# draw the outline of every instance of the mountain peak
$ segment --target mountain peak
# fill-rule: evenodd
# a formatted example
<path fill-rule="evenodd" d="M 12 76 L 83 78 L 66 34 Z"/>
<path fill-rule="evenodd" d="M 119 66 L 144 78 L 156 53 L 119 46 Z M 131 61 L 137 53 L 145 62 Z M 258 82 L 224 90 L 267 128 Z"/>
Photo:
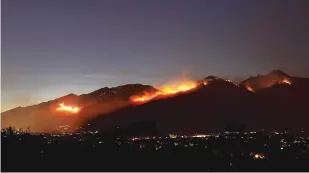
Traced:
<path fill-rule="evenodd" d="M 70 97 L 74 96 L 72 97 L 78 96 L 76 94 L 72 93 L 68 94 L 64 97 L 69 97 L 72 96 Z"/>
<path fill-rule="evenodd" d="M 224 80 L 215 76 L 209 75 L 211 76 L 207 76 L 204 80 L 208 81 L 209 82 L 219 80 Z"/>
<path fill-rule="evenodd" d="M 71 93 L 69 94 L 68 94 L 57 99 L 55 100 L 60 100 L 65 99 L 74 98 L 78 97 L 78 95 Z"/>
<path fill-rule="evenodd" d="M 277 69 L 276 69 L 272 71 L 267 75 L 276 75 L 281 76 L 288 77 L 290 76 L 281 70 Z"/>
<path fill-rule="evenodd" d="M 255 91 L 270 87 L 274 85 L 282 83 L 282 81 L 288 80 L 289 82 L 291 79 L 291 77 L 287 74 L 281 70 L 277 69 L 276 69 L 265 75 L 259 75 L 252 77 L 250 77 L 242 82 L 241 81 L 241 86 L 245 87 L 247 88 L 248 86 Z"/>
<path fill-rule="evenodd" d="M 140 84 L 141 83 L 138 83 L 134 84 L 130 84 L 122 85 L 115 88 L 130 88 L 128 87 L 133 88 L 149 88 L 147 87 L 152 88 L 153 88 L 153 86 Z"/>

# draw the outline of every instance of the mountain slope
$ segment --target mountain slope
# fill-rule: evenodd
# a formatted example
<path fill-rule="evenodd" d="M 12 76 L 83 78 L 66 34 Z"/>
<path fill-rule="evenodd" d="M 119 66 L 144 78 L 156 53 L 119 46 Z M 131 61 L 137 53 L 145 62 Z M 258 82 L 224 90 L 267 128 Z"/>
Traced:
<path fill-rule="evenodd" d="M 275 70 L 265 75 L 259 75 L 252 77 L 250 77 L 242 82 L 241 82 L 239 86 L 242 87 L 246 88 L 250 87 L 253 91 L 257 91 L 262 89 L 270 87 L 273 85 L 280 83 L 285 80 L 290 81 L 292 77 L 291 77 L 282 71 L 280 70 Z"/>
<path fill-rule="evenodd" d="M 48 132 L 52 131 L 56 127 L 62 125 L 69 125 L 75 128 L 79 124 L 82 119 L 86 118 L 96 113 L 109 112 L 129 104 L 129 98 L 137 93 L 148 91 L 158 91 L 153 87 L 148 85 L 136 84 L 129 84 L 125 85 L 111 88 L 106 87 L 87 94 L 85 94 L 78 96 L 74 94 L 70 94 L 62 97 L 35 105 L 24 107 L 20 107 L 10 110 L 1 113 L 2 122 L 1 122 L 2 128 L 13 126 L 16 128 L 21 128 L 25 129 L 29 127 L 32 131 L 43 132 L 41 131 Z M 73 116 L 67 113 L 63 112 L 56 111 L 57 106 L 61 103 L 65 103 L 67 105 L 77 105 L 82 108 L 78 115 Z"/>
<path fill-rule="evenodd" d="M 184 133 L 207 132 L 210 130 L 216 131 L 222 129 L 224 125 L 224 122 L 232 118 L 238 121 L 242 121 L 247 119 L 247 113 L 241 110 L 249 111 L 254 104 L 249 104 L 252 99 L 252 93 L 246 90 L 242 89 L 231 83 L 223 80 L 215 80 L 203 87 L 191 92 L 179 94 L 178 96 L 171 97 L 164 99 L 155 100 L 139 106 L 133 106 L 118 110 L 107 115 L 100 115 L 87 122 L 92 125 L 92 128 L 98 130 L 98 129 L 103 131 L 113 127 L 114 125 L 125 126 L 137 121 L 150 120 L 156 121 L 158 128 L 161 133 L 173 133 L 171 132 Z M 231 116 L 229 112 L 240 112 L 237 114 Z"/>
<path fill-rule="evenodd" d="M 268 127 L 270 127 L 274 124 L 281 127 L 281 128 L 288 127 L 294 128 L 295 130 L 301 128 L 308 128 L 307 123 L 309 119 L 309 108 L 308 110 L 309 102 L 309 79 L 303 78 L 292 78 L 292 85 L 284 84 L 277 84 L 272 86 L 268 88 L 263 89 L 257 92 L 257 99 L 260 105 L 262 105 L 265 113 L 265 125 L 267 124 Z"/>
<path fill-rule="evenodd" d="M 117 126 L 127 126 L 134 122 L 147 121 L 156 121 L 160 133 L 197 133 L 213 131 L 220 131 L 224 129 L 225 122 L 230 121 L 247 124 L 249 128 L 264 128 L 268 129 L 277 128 L 283 128 L 287 127 L 292 129 L 307 128 L 309 109 L 309 94 L 308 90 L 309 86 L 309 78 L 302 78 L 292 77 L 279 70 L 276 70 L 264 76 L 258 76 L 249 78 L 238 85 L 230 81 L 213 76 L 209 76 L 197 82 L 196 88 L 170 95 L 159 95 L 153 99 L 137 104 L 130 99 L 132 96 L 141 95 L 144 93 L 156 93 L 160 91 L 151 86 L 139 84 L 131 84 L 110 88 L 105 87 L 87 94 L 79 95 L 70 94 L 57 99 L 26 107 L 19 107 L 2 113 L 2 128 L 10 126 L 14 126 L 17 128 L 25 128 L 30 127 L 32 131 L 43 132 L 51 132 L 56 127 L 63 125 L 70 125 L 73 131 L 82 124 L 91 124 L 91 129 L 104 131 Z M 61 102 L 67 105 L 76 105 L 81 108 L 79 112 L 75 114 L 65 112 L 55 111 Z M 247 90 L 247 84 L 255 89 L 254 92 Z"/>
<path fill-rule="evenodd" d="M 151 120 L 156 121 L 159 131 L 164 134 L 169 133 L 198 133 L 214 131 L 222 131 L 226 121 L 231 120 L 235 122 L 245 123 L 249 128 L 264 128 L 267 130 L 288 128 L 295 131 L 299 130 L 302 128 L 309 130 L 307 125 L 308 119 L 309 109 L 307 109 L 309 102 L 309 98 L 308 85 L 309 79 L 302 78 L 298 82 L 294 81 L 291 85 L 283 83 L 274 84 L 269 87 L 258 90 L 258 92 L 250 92 L 243 87 L 239 87 L 230 82 L 227 82 L 221 79 L 213 77 L 209 77 L 199 82 L 207 82 L 208 84 L 192 92 L 180 94 L 178 96 L 155 100 L 142 105 L 128 107 L 111 113 L 106 115 L 99 115 L 88 121 L 91 125 L 92 129 L 103 131 L 116 126 L 127 126 L 132 123 L 147 120 Z"/>

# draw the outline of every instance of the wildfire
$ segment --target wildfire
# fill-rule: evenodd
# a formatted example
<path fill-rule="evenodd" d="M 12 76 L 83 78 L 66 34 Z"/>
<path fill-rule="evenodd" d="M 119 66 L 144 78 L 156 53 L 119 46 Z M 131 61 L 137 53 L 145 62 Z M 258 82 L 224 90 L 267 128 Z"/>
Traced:
<path fill-rule="evenodd" d="M 175 94 L 179 92 L 189 91 L 190 90 L 196 88 L 197 84 L 192 82 L 193 83 L 182 84 L 175 87 L 165 86 L 160 90 L 164 93 L 163 94 L 167 95 L 165 94 Z"/>
<path fill-rule="evenodd" d="M 291 85 L 292 84 L 290 80 L 286 79 L 284 79 L 284 80 L 279 83 L 281 83 Z"/>
<path fill-rule="evenodd" d="M 80 108 L 71 106 L 67 106 L 63 104 L 65 103 L 61 103 L 57 109 L 59 111 L 65 111 L 73 113 L 75 113 L 79 112 Z"/>
<path fill-rule="evenodd" d="M 134 102 L 142 103 L 153 99 L 159 96 L 168 96 L 176 94 L 180 92 L 183 92 L 191 90 L 197 87 L 197 86 L 196 82 L 188 82 L 175 86 L 167 86 L 167 85 L 162 87 L 159 92 L 149 93 L 145 93 L 141 96 L 134 96 L 130 99 Z"/>
<path fill-rule="evenodd" d="M 248 90 L 252 92 L 256 92 L 252 89 L 252 87 L 248 85 L 246 86 L 247 90 Z"/>
<path fill-rule="evenodd" d="M 147 92 L 145 93 L 141 96 L 134 96 L 130 99 L 134 102 L 144 102 L 148 100 L 150 100 L 156 97 L 157 97 L 157 96 L 162 94 L 162 92 L 148 93 Z"/>

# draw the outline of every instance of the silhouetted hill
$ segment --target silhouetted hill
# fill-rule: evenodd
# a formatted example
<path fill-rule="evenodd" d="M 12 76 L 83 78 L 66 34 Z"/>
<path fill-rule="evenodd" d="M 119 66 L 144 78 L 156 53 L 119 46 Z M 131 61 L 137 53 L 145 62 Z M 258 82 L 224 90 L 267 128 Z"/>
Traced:
<path fill-rule="evenodd" d="M 265 123 L 266 121 L 269 128 L 275 124 L 280 128 L 289 127 L 296 129 L 304 127 L 304 128 L 308 126 L 306 122 L 309 120 L 309 111 L 308 107 L 309 101 L 309 79 L 301 78 L 292 78 L 292 85 L 284 84 L 277 84 L 259 91 L 257 93 L 257 99 L 260 104 L 263 108 L 265 112 Z"/>

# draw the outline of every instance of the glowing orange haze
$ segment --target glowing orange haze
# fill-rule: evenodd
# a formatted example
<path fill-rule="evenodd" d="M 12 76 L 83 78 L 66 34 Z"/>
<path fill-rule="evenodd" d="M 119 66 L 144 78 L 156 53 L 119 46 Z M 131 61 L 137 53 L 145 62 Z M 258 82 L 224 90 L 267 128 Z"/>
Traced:
<path fill-rule="evenodd" d="M 283 83 L 291 85 L 291 81 L 287 79 L 285 79 L 280 83 Z"/>
<path fill-rule="evenodd" d="M 59 111 L 65 111 L 73 113 L 75 113 L 79 112 L 80 108 L 71 106 L 67 106 L 63 104 L 65 103 L 61 103 L 57 109 Z"/>
<path fill-rule="evenodd" d="M 173 86 L 171 85 L 166 85 L 161 88 L 160 91 L 151 93 L 144 93 L 141 97 L 140 95 L 131 97 L 131 101 L 137 103 L 143 103 L 151 100 L 159 96 L 170 96 L 180 92 L 188 91 L 193 89 L 197 87 L 197 83 L 192 81 L 187 81 Z"/>
<path fill-rule="evenodd" d="M 252 92 L 256 92 L 248 85 L 246 86 L 247 90 L 248 90 Z"/>
<path fill-rule="evenodd" d="M 280 84 L 286 84 L 290 85 L 293 83 L 288 79 L 282 79 L 284 80 L 277 82 Z M 250 92 L 255 92 L 251 86 L 250 85 L 246 85 L 247 90 L 252 91 Z"/>

